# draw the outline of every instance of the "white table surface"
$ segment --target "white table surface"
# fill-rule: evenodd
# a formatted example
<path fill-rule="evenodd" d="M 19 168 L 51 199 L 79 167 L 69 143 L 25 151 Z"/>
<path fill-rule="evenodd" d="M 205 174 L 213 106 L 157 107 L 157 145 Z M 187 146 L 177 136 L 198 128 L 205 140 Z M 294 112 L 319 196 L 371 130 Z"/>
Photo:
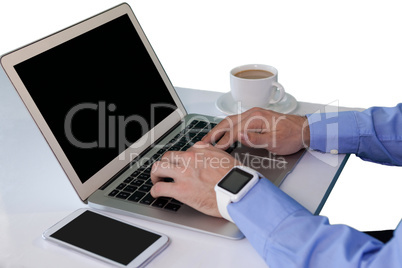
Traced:
<path fill-rule="evenodd" d="M 43 137 L 30 116 L 19 97 L 1 69 L 0 74 L 0 267 L 108 267 L 102 262 L 60 247 L 42 239 L 42 232 L 78 208 L 87 207 L 79 199 Z M 267 267 L 246 238 L 235 241 L 130 217 L 108 213 L 124 220 L 167 234 L 172 241 L 169 247 L 152 261 L 147 267 Z M 335 182 L 341 165 L 346 155 L 330 155 L 313 152 L 307 152 L 293 172 L 285 180 L 281 188 L 311 211 L 318 212 L 331 189 L 331 184 Z M 178 92 L 189 113 L 204 113 L 215 116 L 224 116 L 216 108 L 214 102 L 223 93 L 177 88 Z M 331 108 L 316 104 L 300 103 L 295 113 L 303 114 L 322 111 Z"/>

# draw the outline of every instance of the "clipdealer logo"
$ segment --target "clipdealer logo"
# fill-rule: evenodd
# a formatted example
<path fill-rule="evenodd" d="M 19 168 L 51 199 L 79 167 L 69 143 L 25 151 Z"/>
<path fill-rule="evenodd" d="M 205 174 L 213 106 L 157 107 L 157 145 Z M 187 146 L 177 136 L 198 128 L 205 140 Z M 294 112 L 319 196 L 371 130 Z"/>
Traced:
<path fill-rule="evenodd" d="M 155 138 L 152 129 L 157 122 L 155 122 L 155 111 L 159 108 L 167 108 L 179 112 L 175 106 L 168 104 L 151 104 L 150 123 L 143 117 L 137 114 L 126 116 L 118 115 L 114 112 L 118 109 L 115 104 L 107 104 L 104 100 L 97 103 L 82 103 L 77 105 L 70 109 L 66 115 L 64 125 L 64 129 L 67 140 L 74 146 L 84 149 L 99 148 L 117 148 L 121 153 L 129 146 L 139 148 L 149 141 L 154 142 Z M 339 101 L 334 101 L 317 110 L 313 113 L 314 117 L 309 123 L 312 124 L 323 120 L 327 121 L 326 126 L 327 149 L 330 145 L 334 151 L 338 148 L 338 123 L 337 119 L 339 111 Z M 98 121 L 98 133 L 97 138 L 91 141 L 83 141 L 78 139 L 74 134 L 72 125 L 75 117 L 84 110 L 97 112 L 96 118 Z M 252 162 L 251 165 L 258 164 L 271 165 L 275 164 L 277 168 L 283 168 L 286 163 L 285 158 L 279 159 L 280 156 L 270 157 L 259 157 L 248 155 L 234 155 L 237 160 L 242 159 L 247 162 Z M 321 161 L 331 166 L 337 166 L 339 163 L 339 157 L 329 154 L 324 154 L 316 151 L 308 150 L 311 155 Z M 141 137 L 138 141 L 129 141 L 126 136 L 126 129 L 129 124 L 135 124 L 140 129 Z M 282 120 L 286 120 L 286 114 L 273 121 L 271 126 L 265 118 L 261 118 L 269 128 L 270 131 L 275 131 L 276 125 Z M 275 135 L 272 136 L 272 145 L 276 146 L 277 141 Z M 267 144 L 260 145 L 255 145 L 255 148 L 265 148 Z M 135 157 L 131 154 L 130 159 Z M 120 157 L 126 157 L 121 154 Z"/>
<path fill-rule="evenodd" d="M 155 140 L 153 128 L 158 122 L 155 122 L 156 114 L 156 110 L 160 108 L 167 109 L 178 112 L 179 116 L 183 116 L 176 106 L 169 104 L 152 104 L 150 107 L 150 122 L 140 115 L 136 114 L 130 115 L 129 116 L 119 115 L 115 113 L 117 109 L 116 105 L 112 103 L 107 105 L 106 101 L 100 101 L 97 103 L 90 103 L 88 102 L 79 104 L 70 109 L 66 115 L 64 123 L 64 131 L 67 139 L 73 146 L 84 149 L 101 148 L 117 148 L 121 152 L 130 146 L 134 146 L 134 148 L 139 148 L 144 145 L 147 141 L 151 140 L 151 144 Z M 73 127 L 73 123 L 76 117 L 83 111 L 93 111 L 98 114 L 92 118 L 98 122 L 97 136 L 96 139 L 89 141 L 80 140 L 74 133 Z M 129 125 L 137 125 L 136 129 L 139 129 L 140 137 L 137 141 L 129 141 L 125 131 Z M 79 133 L 77 129 L 75 133 Z"/>

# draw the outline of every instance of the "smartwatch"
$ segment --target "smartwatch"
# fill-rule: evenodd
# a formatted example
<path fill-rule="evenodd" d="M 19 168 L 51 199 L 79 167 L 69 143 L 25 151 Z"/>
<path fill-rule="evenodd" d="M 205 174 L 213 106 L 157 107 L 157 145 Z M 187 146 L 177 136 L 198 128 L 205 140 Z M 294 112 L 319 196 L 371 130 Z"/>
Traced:
<path fill-rule="evenodd" d="M 217 201 L 218 208 L 220 213 L 222 217 L 232 222 L 233 221 L 228 212 L 227 207 L 230 203 L 240 201 L 244 196 L 258 181 L 262 176 L 261 174 L 254 170 L 250 168 L 243 166 L 235 166 L 215 185 L 215 189 Z"/>

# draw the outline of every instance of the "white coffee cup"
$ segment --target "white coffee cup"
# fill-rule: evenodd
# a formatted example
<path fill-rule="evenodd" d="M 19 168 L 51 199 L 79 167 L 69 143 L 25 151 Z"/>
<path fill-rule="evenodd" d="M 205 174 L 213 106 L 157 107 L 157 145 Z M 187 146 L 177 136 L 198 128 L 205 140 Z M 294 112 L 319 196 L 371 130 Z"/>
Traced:
<path fill-rule="evenodd" d="M 269 65 L 257 64 L 250 64 L 248 65 L 242 65 L 231 70 L 230 75 L 231 94 L 233 99 L 240 104 L 243 109 L 248 109 L 254 107 L 260 107 L 264 108 L 271 104 L 279 103 L 285 95 L 284 87 L 278 83 L 278 73 L 277 69 Z"/>

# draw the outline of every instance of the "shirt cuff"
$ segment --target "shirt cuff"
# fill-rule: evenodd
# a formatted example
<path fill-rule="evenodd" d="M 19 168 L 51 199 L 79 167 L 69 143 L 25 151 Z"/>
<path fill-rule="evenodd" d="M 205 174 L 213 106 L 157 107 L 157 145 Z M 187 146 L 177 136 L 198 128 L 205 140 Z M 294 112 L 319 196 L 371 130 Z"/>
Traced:
<path fill-rule="evenodd" d="M 347 112 L 317 113 L 307 115 L 310 131 L 310 149 L 337 154 L 338 153 L 355 153 L 358 151 L 359 141 L 359 130 L 355 114 L 352 110 Z"/>
<path fill-rule="evenodd" d="M 263 178 L 238 202 L 229 204 L 228 211 L 231 217 L 235 223 L 261 256 L 263 257 L 265 245 L 274 231 L 280 223 L 290 215 L 300 210 L 304 210 L 309 213 L 306 209 L 267 179 Z"/>

